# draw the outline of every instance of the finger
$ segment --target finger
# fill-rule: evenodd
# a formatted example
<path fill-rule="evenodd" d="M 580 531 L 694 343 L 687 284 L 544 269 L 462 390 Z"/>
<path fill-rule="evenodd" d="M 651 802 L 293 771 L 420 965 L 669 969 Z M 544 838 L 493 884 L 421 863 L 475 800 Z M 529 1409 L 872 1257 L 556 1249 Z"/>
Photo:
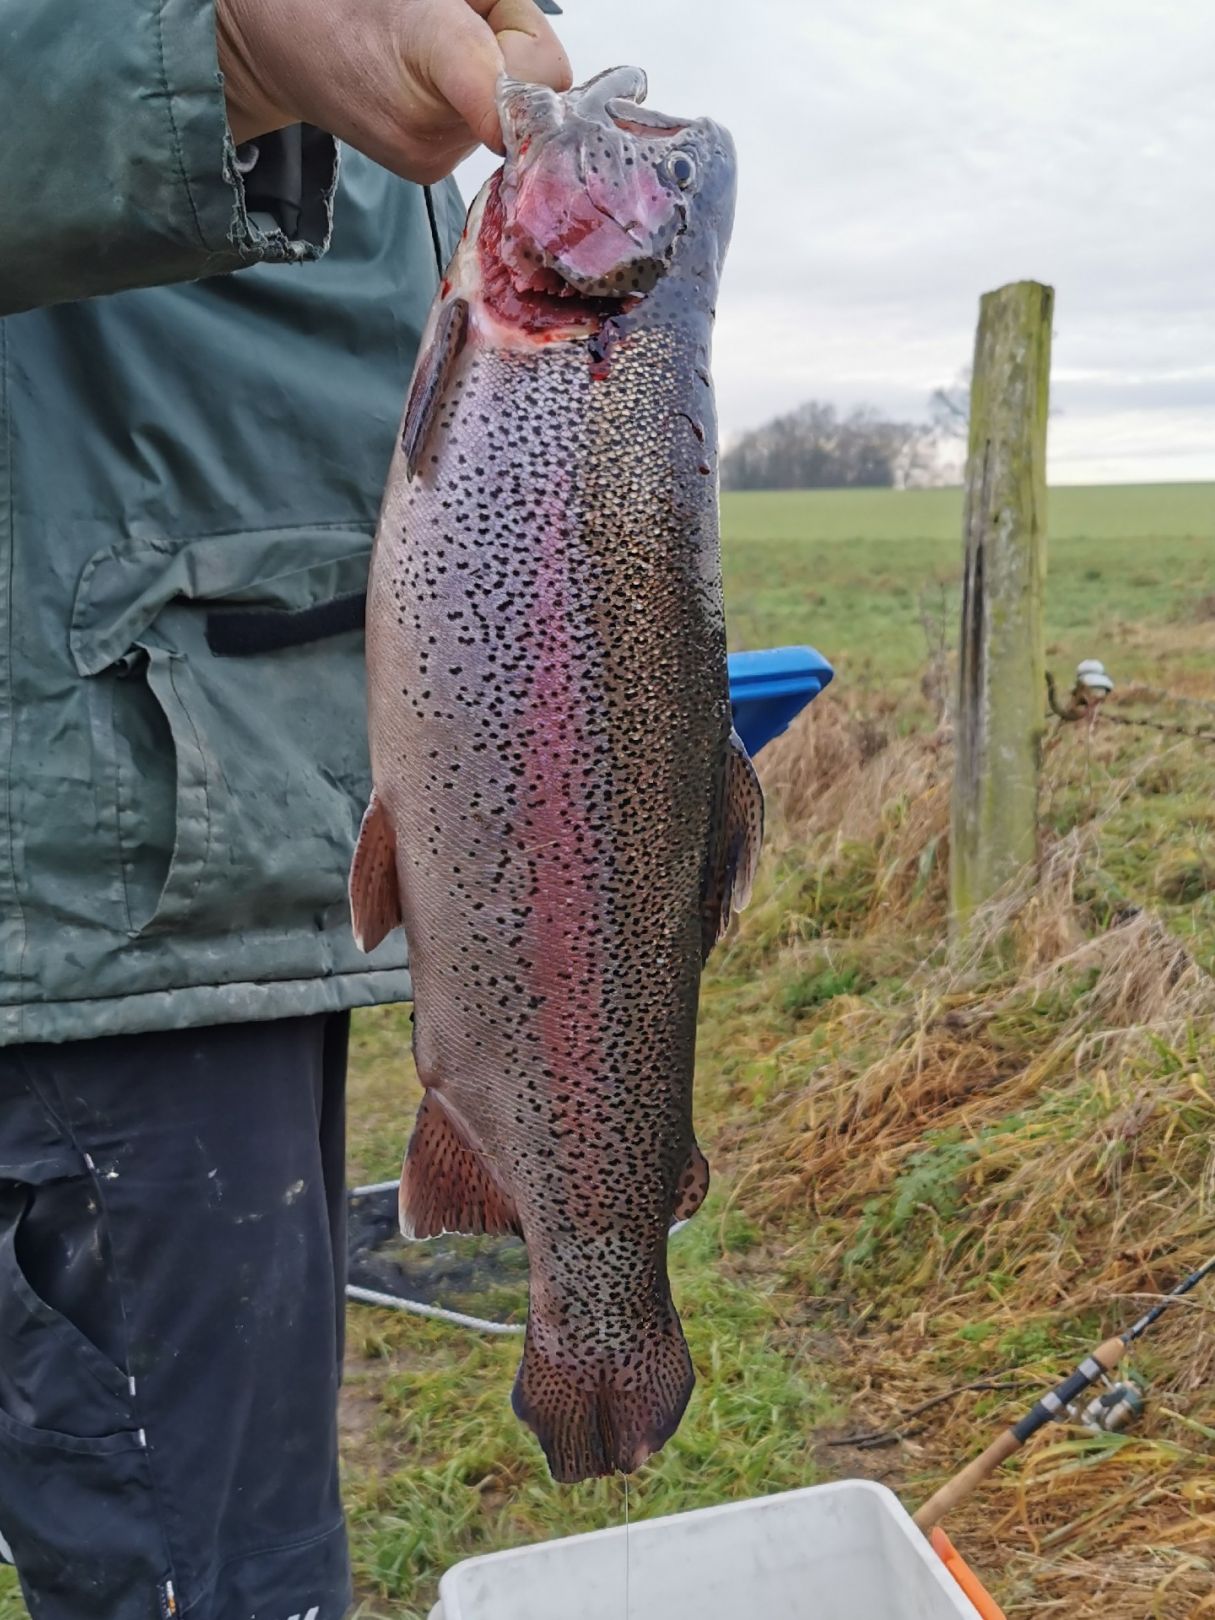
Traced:
<path fill-rule="evenodd" d="M 506 67 L 503 54 L 492 30 L 470 3 L 434 3 L 428 76 L 436 92 L 461 116 L 477 140 L 499 152 L 503 151 L 499 117 L 495 97 L 497 80 Z"/>
<path fill-rule="evenodd" d="M 474 9 L 482 13 L 496 38 L 511 76 L 524 82 L 542 84 L 558 91 L 568 90 L 572 83 L 571 66 L 563 46 L 546 18 L 530 0 L 468 0 Z"/>

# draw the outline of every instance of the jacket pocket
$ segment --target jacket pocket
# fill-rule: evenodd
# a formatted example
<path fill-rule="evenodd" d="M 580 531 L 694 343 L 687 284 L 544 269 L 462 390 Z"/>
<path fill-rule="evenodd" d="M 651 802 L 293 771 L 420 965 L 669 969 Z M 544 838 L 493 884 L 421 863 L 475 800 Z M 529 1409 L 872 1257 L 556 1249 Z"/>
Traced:
<path fill-rule="evenodd" d="M 259 650 L 229 657 L 207 627 L 220 609 L 227 625 L 278 615 L 292 619 L 365 587 L 371 541 L 355 530 L 318 528 L 125 543 L 92 559 L 82 577 L 73 614 L 72 649 L 80 672 L 96 678 L 103 751 L 109 763 L 113 835 L 132 936 L 324 925 L 325 915 L 344 905 L 349 859 L 369 784 L 362 632 L 349 628 L 280 646 L 266 639 Z"/>

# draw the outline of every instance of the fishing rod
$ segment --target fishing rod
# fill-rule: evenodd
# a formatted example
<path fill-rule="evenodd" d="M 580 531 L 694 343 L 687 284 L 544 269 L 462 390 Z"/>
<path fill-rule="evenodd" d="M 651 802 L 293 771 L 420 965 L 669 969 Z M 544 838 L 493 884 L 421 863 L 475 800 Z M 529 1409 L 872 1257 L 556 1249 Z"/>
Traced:
<path fill-rule="evenodd" d="M 1099 1380 L 1113 1372 L 1129 1348 L 1175 1303 L 1215 1271 L 1214 1255 L 1169 1292 L 1123 1333 L 1104 1342 L 1078 1365 L 1072 1373 L 1035 1404 L 1019 1421 L 1000 1435 L 988 1448 L 936 1491 L 912 1517 L 919 1528 L 927 1534 L 943 1518 L 967 1499 L 998 1467 L 1049 1422 L 1065 1416 L 1079 1395 Z M 1119 1409 L 1114 1404 L 1097 1427 L 1116 1427 L 1109 1415 Z M 1124 1393 L 1120 1398 L 1123 1407 L 1135 1408 Z"/>

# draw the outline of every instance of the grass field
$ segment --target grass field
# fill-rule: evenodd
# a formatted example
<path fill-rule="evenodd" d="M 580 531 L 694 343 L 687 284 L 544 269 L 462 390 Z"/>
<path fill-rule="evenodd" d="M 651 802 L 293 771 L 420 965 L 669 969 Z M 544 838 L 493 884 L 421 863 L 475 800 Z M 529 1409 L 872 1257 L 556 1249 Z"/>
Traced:
<path fill-rule="evenodd" d="M 726 534 L 735 541 L 769 539 L 805 542 L 861 540 L 928 540 L 954 547 L 961 530 L 962 493 L 957 489 L 726 493 L 721 500 Z M 1054 542 L 1077 540 L 1209 539 L 1215 528 L 1215 484 L 1190 483 L 1169 485 L 1063 486 L 1049 492 L 1048 529 Z"/>
<path fill-rule="evenodd" d="M 809 642 L 830 656 L 850 691 L 913 677 L 927 654 L 921 614 L 945 601 L 950 626 L 956 621 L 961 572 L 961 492 L 957 490 L 727 494 L 722 501 L 732 648 Z M 1047 642 L 1061 674 L 1084 656 L 1101 656 L 1118 677 L 1164 686 L 1187 681 L 1210 645 L 1193 613 L 1215 590 L 1215 485 L 1054 489 L 1048 500 Z M 1139 638 L 1136 625 L 1175 623 L 1182 632 L 1174 644 Z"/>
<path fill-rule="evenodd" d="M 725 514 L 727 584 L 734 646 L 813 642 L 838 668 L 837 685 L 760 761 L 772 815 L 756 901 L 715 957 L 704 984 L 697 1089 L 697 1125 L 715 1174 L 708 1204 L 672 1242 L 672 1277 L 699 1375 L 681 1431 L 629 1488 L 634 1519 L 854 1473 L 885 1478 L 913 1505 L 1106 1334 L 1215 1245 L 1215 747 L 1154 730 L 1065 728 L 1050 738 L 1044 767 L 1045 876 L 1015 894 L 965 955 L 943 943 L 950 742 L 938 723 L 955 619 L 961 505 L 956 491 L 727 497 Z M 362 1619 L 424 1617 L 444 1567 L 471 1553 L 622 1521 L 621 1481 L 558 1490 L 507 1403 L 518 1345 L 363 1307 L 352 1308 L 344 1410 L 346 1484 Z M 1098 1438 L 1060 1427 L 993 1483 L 949 1530 L 1010 1614 L 1172 1620 L 1215 1614 L 1215 1297 L 1165 1325 L 1134 1361 L 1150 1385 L 1147 1420 L 1127 1436 Z M 1215 730 L 1215 487 L 1054 491 L 1048 593 L 1050 661 L 1063 678 L 1083 656 L 1101 656 L 1119 684 L 1113 712 Z M 416 1099 L 403 1012 L 384 1008 L 356 1020 L 351 1107 L 351 1179 L 395 1176 Z M 512 1285 L 467 1304 L 521 1320 L 523 1291 Z M 883 1445 L 839 1444 L 855 1431 L 900 1431 Z M 929 1416 L 903 1423 L 899 1414 L 939 1396 Z M 985 1376 L 997 1387 L 948 1395 Z M 1 1620 L 24 1611 L 0 1595 Z"/>

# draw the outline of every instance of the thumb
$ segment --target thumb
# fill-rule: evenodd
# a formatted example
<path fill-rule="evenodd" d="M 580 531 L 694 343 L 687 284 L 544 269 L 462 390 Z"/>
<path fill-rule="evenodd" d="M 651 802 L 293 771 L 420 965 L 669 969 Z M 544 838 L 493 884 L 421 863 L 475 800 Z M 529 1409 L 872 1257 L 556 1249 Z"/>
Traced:
<path fill-rule="evenodd" d="M 469 5 L 461 3 L 436 8 L 441 29 L 432 54 L 430 76 L 434 89 L 463 119 L 477 140 L 499 152 L 503 146 L 495 94 L 497 82 L 506 67 L 504 57 L 492 29 Z"/>
<path fill-rule="evenodd" d="M 482 143 L 500 153 L 504 146 L 495 95 L 497 79 L 503 71 L 521 82 L 541 84 L 558 91 L 567 90 L 573 81 L 568 56 L 547 20 L 530 0 L 466 0 L 455 8 L 460 12 L 459 44 L 454 38 L 444 54 L 447 83 L 436 77 L 436 85 Z M 469 52 L 466 61 L 457 59 L 461 49 Z M 446 13 L 448 24 L 457 20 Z"/>
<path fill-rule="evenodd" d="M 496 37 L 509 75 L 520 82 L 538 84 L 560 92 L 568 90 L 573 82 L 568 56 L 547 20 L 530 0 L 496 0 L 485 16 Z M 470 0 L 476 9 L 480 9 L 485 0 Z"/>

